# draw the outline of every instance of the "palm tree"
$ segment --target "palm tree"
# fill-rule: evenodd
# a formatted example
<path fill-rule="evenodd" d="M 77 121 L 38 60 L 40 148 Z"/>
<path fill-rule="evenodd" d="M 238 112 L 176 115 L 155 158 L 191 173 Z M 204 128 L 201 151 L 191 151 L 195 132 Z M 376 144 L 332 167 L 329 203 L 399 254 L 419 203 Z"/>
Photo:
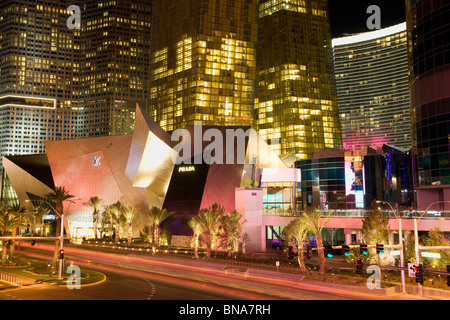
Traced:
<path fill-rule="evenodd" d="M 93 210 L 93 227 L 95 240 L 99 239 L 98 238 L 97 233 L 97 223 L 98 221 L 99 209 L 102 205 L 103 204 L 103 200 L 100 198 L 96 196 L 92 197 L 90 197 L 89 201 L 85 203 L 84 204 L 84 205 L 92 208 Z"/>
<path fill-rule="evenodd" d="M 57 187 L 50 193 L 46 195 L 46 199 L 50 201 L 55 203 L 56 227 L 56 236 L 59 236 L 63 230 L 61 230 L 61 218 L 64 213 L 64 209 L 63 202 L 70 199 L 75 197 L 69 193 L 65 188 L 66 187 L 60 186 L 62 187 Z M 55 241 L 54 260 L 57 263 L 59 245 L 59 241 L 57 240 Z M 67 219 L 64 223 L 67 224 Z"/>
<path fill-rule="evenodd" d="M 225 243 L 225 246 L 228 250 L 228 258 L 233 254 L 237 253 L 239 249 L 239 241 L 242 225 L 246 221 L 242 221 L 243 217 L 241 214 L 236 211 L 232 211 L 227 214 L 220 217 L 219 222 L 220 220 L 220 225 L 223 231 L 222 235 L 221 235 Z"/>
<path fill-rule="evenodd" d="M 293 220 L 284 228 L 283 232 L 286 240 L 289 241 L 293 241 L 297 244 L 298 252 L 298 262 L 300 269 L 302 273 L 306 273 L 307 269 L 304 260 L 303 244 L 307 238 L 308 233 L 309 229 L 306 223 L 304 218 L 298 218 Z"/>
<path fill-rule="evenodd" d="M 199 220 L 202 225 L 204 229 L 205 242 L 206 242 L 207 257 L 208 261 L 211 257 L 211 252 L 212 238 L 216 236 L 218 229 L 219 221 L 220 217 L 224 215 L 225 211 L 224 207 L 219 204 L 215 203 L 209 208 L 200 210 L 199 215 Z"/>
<path fill-rule="evenodd" d="M 34 234 L 35 230 L 35 229 L 39 227 L 40 232 L 40 236 L 44 236 L 45 223 L 44 218 L 52 211 L 46 207 L 41 205 L 37 205 L 37 206 L 33 208 L 33 210 L 26 212 L 25 216 L 24 217 L 26 221 L 28 221 Z"/>
<path fill-rule="evenodd" d="M 140 210 L 138 207 L 131 205 L 126 205 L 124 206 L 123 207 L 123 216 L 125 219 L 126 226 L 128 230 L 127 234 L 127 238 L 128 242 L 127 241 L 128 246 L 131 246 L 133 231 L 133 225 L 136 218 L 140 212 Z"/>
<path fill-rule="evenodd" d="M 59 235 L 61 231 L 61 227 L 60 225 L 61 221 L 61 217 L 64 213 L 64 209 L 63 202 L 70 199 L 74 197 L 75 196 L 71 195 L 63 186 L 61 187 L 57 187 L 50 193 L 46 195 L 46 199 L 50 201 L 55 203 L 56 215 L 56 233 L 57 237 Z"/>
<path fill-rule="evenodd" d="M 199 239 L 202 234 L 203 234 L 204 230 L 203 225 L 200 221 L 198 216 L 194 216 L 188 222 L 189 227 L 191 228 L 194 234 L 193 236 L 194 244 L 194 257 L 195 259 L 199 259 L 198 251 L 199 245 Z"/>
<path fill-rule="evenodd" d="M 115 233 L 114 231 L 115 236 L 114 238 L 115 244 L 119 244 L 120 234 L 120 222 L 123 210 L 123 206 L 119 201 L 111 205 L 104 207 L 106 212 L 111 218 L 112 225 L 115 225 Z"/>
<path fill-rule="evenodd" d="M 12 206 L 11 206 L 7 209 L 11 212 L 15 212 L 23 223 L 16 228 L 15 228 L 11 231 L 13 231 L 12 235 L 15 236 L 17 235 L 16 230 L 18 227 L 18 234 L 21 235 L 22 233 L 22 227 L 26 226 L 26 223 L 25 218 L 26 212 L 25 208 L 20 205 L 22 204 L 17 204 Z M 12 241 L 11 245 L 10 246 L 10 252 L 11 256 L 13 255 L 15 248 L 15 241 Z"/>
<path fill-rule="evenodd" d="M 102 239 L 103 238 L 105 234 L 113 235 L 114 233 L 114 223 L 112 215 L 110 212 L 111 210 L 110 206 L 102 206 L 103 210 L 99 213 L 97 221 L 97 225 L 99 226 L 100 239 Z"/>
<path fill-rule="evenodd" d="M 303 212 L 304 223 L 308 226 L 309 230 L 315 234 L 316 240 L 319 259 L 319 273 L 324 275 L 325 269 L 325 260 L 323 243 L 321 233 L 322 230 L 329 221 L 329 214 L 322 218 L 322 210 L 319 208 L 315 209 L 310 209 Z"/>
<path fill-rule="evenodd" d="M 21 217 L 21 212 L 11 207 L 7 207 L 2 205 L 0 207 L 0 231 L 2 234 L 2 236 L 6 236 L 12 233 L 16 228 L 24 226 L 24 222 Z M 1 263 L 4 264 L 6 260 L 7 241 L 3 241 L 3 249 L 2 254 Z"/>
<path fill-rule="evenodd" d="M 174 214 L 174 212 L 170 212 L 166 209 L 161 208 L 154 206 L 149 211 L 147 215 L 148 219 L 149 222 L 152 229 L 152 245 L 153 249 L 158 248 L 159 246 L 160 240 L 159 242 L 160 234 L 160 225 L 167 219 Z"/>

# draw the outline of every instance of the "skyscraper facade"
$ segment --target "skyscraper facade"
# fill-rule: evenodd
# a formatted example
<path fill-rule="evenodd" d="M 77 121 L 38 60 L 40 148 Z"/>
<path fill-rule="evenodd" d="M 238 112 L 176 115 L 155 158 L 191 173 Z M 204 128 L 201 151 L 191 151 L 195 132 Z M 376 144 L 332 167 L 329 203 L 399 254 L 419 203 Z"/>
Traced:
<path fill-rule="evenodd" d="M 92 136 L 130 133 L 133 129 L 136 103 L 146 108 L 148 101 L 149 69 L 150 53 L 151 1 L 77 1 L 36 0 L 32 1 L 4 0 L 0 4 L 0 158 L 7 155 L 40 154 L 45 152 L 44 141 L 71 139 L 81 136 Z M 72 6 L 79 9 L 79 16 L 67 9 Z M 78 19 L 71 28 L 68 21 L 72 16 Z"/>
<path fill-rule="evenodd" d="M 416 186 L 417 190 L 417 204 L 419 209 L 423 209 L 437 201 L 432 209 L 444 208 L 450 210 L 450 192 L 450 45 L 448 40 L 450 36 L 450 2 L 443 0 L 407 0 L 406 5 L 410 83 L 410 88 L 412 123 L 413 143 L 417 164 Z"/>
<path fill-rule="evenodd" d="M 80 87 L 81 91 L 80 136 L 98 136 L 120 134 L 128 134 L 133 131 L 136 103 L 143 107 L 147 107 L 148 99 L 148 86 L 150 50 L 151 1 L 143 0 L 135 1 L 125 0 L 121 1 L 84 1 L 81 12 L 81 31 Z"/>
<path fill-rule="evenodd" d="M 341 126 L 343 149 L 354 151 L 364 151 L 368 147 L 379 150 L 385 144 L 407 149 L 411 148 L 411 123 L 409 99 L 408 68 L 406 22 L 390 27 L 340 38 L 333 39 L 335 74 Z"/>
<path fill-rule="evenodd" d="M 329 25 L 327 0 L 268 0 L 259 2 L 259 18 L 255 110 L 254 126 L 260 136 L 269 142 L 279 155 L 295 154 L 297 159 L 308 159 L 314 152 L 324 149 L 339 149 L 341 145 L 341 137 L 338 113 L 338 108 L 333 71 L 331 36 Z"/>
<path fill-rule="evenodd" d="M 153 19 L 149 113 L 167 132 L 201 120 L 204 125 L 251 125 L 253 120 L 254 89 L 256 66 L 257 16 L 258 0 L 243 0 L 237 1 L 217 0 L 213 1 L 207 0 L 190 1 L 186 0 L 155 0 L 154 5 Z"/>
<path fill-rule="evenodd" d="M 47 140 L 68 139 L 76 137 L 77 133 L 76 125 L 79 96 L 79 48 L 80 34 L 78 30 L 71 30 L 66 26 L 68 2 L 64 1 L 42 1 L 38 0 L 26 3 L 16 0 L 5 0 L 0 3 L 0 141 L 1 149 L 0 156 L 17 154 L 44 153 L 43 142 Z"/>

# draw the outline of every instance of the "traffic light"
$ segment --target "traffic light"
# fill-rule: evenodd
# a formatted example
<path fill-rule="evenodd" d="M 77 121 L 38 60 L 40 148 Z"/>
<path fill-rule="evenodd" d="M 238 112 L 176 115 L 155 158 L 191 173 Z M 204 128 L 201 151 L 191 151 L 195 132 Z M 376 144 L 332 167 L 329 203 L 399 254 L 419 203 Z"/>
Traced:
<path fill-rule="evenodd" d="M 377 244 L 376 246 L 376 250 L 377 254 L 381 254 L 384 253 L 384 245 L 382 244 Z"/>
<path fill-rule="evenodd" d="M 447 275 L 447 286 L 450 286 L 450 275 Z M 447 270 L 447 273 L 450 273 L 450 265 L 448 265 L 446 266 Z"/>
<path fill-rule="evenodd" d="M 360 259 L 359 258 L 356 262 L 356 274 L 363 275 L 363 261 Z"/>
<path fill-rule="evenodd" d="M 64 251 L 62 248 L 59 252 L 59 259 L 64 259 Z"/>
<path fill-rule="evenodd" d="M 368 253 L 367 244 L 360 244 L 360 254 L 362 254 L 367 255 Z"/>
<path fill-rule="evenodd" d="M 306 259 L 311 259 L 312 255 L 312 249 L 310 245 L 307 245 L 306 248 Z"/>
<path fill-rule="evenodd" d="M 36 242 L 37 241 L 33 240 L 31 242 L 31 246 L 34 246 Z"/>
<path fill-rule="evenodd" d="M 292 246 L 289 246 L 288 251 L 288 258 L 290 259 L 294 259 L 294 250 Z"/>
<path fill-rule="evenodd" d="M 416 272 L 415 274 L 416 278 L 416 282 L 422 284 L 423 286 L 424 281 L 423 266 L 419 264 L 419 265 L 416 266 Z"/>
<path fill-rule="evenodd" d="M 350 247 L 347 245 L 342 245 L 342 254 L 346 256 L 349 256 L 350 254 Z"/>

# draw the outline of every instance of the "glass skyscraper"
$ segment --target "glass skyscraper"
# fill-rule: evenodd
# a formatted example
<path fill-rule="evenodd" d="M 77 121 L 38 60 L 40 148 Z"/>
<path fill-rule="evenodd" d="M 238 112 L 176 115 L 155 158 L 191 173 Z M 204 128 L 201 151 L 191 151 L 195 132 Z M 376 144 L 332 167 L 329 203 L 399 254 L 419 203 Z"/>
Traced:
<path fill-rule="evenodd" d="M 308 159 L 314 152 L 324 149 L 341 149 L 341 137 L 338 113 L 338 108 L 333 70 L 331 39 L 329 25 L 327 0 L 269 0 L 260 2 L 259 7 L 256 88 L 254 119 L 254 126 L 261 137 L 270 143 L 275 151 L 280 155 L 294 154 L 297 159 Z"/>
<path fill-rule="evenodd" d="M 417 164 L 417 171 L 416 182 L 418 207 L 424 209 L 433 202 L 440 201 L 432 209 L 444 208 L 450 211 L 450 204 L 443 201 L 450 201 L 450 46 L 449 42 L 450 36 L 450 2 L 445 0 L 407 0 L 406 5 L 409 51 L 410 88 L 412 123 L 413 143 Z"/>
<path fill-rule="evenodd" d="M 406 22 L 391 27 L 340 38 L 333 39 L 335 72 L 343 146 L 344 150 L 363 151 L 368 147 L 380 150 L 384 143 L 408 150 L 411 146 L 411 123 L 409 97 Z"/>
<path fill-rule="evenodd" d="M 151 1 L 143 0 L 136 1 L 126 0 L 119 1 L 87 1 L 83 3 L 81 14 L 81 34 L 80 87 L 81 93 L 80 136 L 97 136 L 121 134 L 128 134 L 133 131 L 136 103 L 146 109 L 148 101 L 148 87 L 150 52 Z"/>
<path fill-rule="evenodd" d="M 69 139 L 77 137 L 77 111 L 79 107 L 79 76 L 80 34 L 78 30 L 71 30 L 66 26 L 68 1 L 29 1 L 25 6 L 23 1 L 13 0 L 2 0 L 0 6 L 0 156 L 43 153 L 45 148 L 43 142 L 47 140 Z"/>
<path fill-rule="evenodd" d="M 41 154 L 45 152 L 44 141 L 72 139 L 82 136 L 92 136 L 130 133 L 133 129 L 136 103 L 145 108 L 148 102 L 148 86 L 150 51 L 151 1 L 75 1 L 37 0 L 31 1 L 5 0 L 0 3 L 0 158 L 7 155 Z M 72 14 L 66 10 L 73 5 L 80 9 L 80 28 L 69 28 L 68 21 Z"/>

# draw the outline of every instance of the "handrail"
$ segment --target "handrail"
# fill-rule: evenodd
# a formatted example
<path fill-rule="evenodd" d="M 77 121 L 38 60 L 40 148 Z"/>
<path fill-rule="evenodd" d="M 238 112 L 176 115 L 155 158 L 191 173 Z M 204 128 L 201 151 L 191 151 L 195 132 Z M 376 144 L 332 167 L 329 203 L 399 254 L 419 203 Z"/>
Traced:
<path fill-rule="evenodd" d="M 0 282 L 1 282 L 17 286 L 21 287 L 23 284 L 23 279 L 22 277 L 11 274 L 5 272 L 1 272 L 0 270 Z"/>
<path fill-rule="evenodd" d="M 450 218 L 450 211 L 428 211 L 426 215 L 422 214 L 426 212 L 424 211 L 408 210 L 398 211 L 399 218 L 417 218 L 423 216 L 422 218 Z M 338 216 L 349 217 L 364 217 L 368 210 L 360 209 L 330 209 L 328 210 L 322 210 L 324 216 L 328 214 L 329 216 L 334 217 Z M 263 215 L 291 216 L 289 217 L 301 216 L 303 211 L 299 210 L 285 209 L 263 209 Z M 392 211 L 393 210 L 380 210 L 383 212 L 390 218 L 396 218 Z"/>

